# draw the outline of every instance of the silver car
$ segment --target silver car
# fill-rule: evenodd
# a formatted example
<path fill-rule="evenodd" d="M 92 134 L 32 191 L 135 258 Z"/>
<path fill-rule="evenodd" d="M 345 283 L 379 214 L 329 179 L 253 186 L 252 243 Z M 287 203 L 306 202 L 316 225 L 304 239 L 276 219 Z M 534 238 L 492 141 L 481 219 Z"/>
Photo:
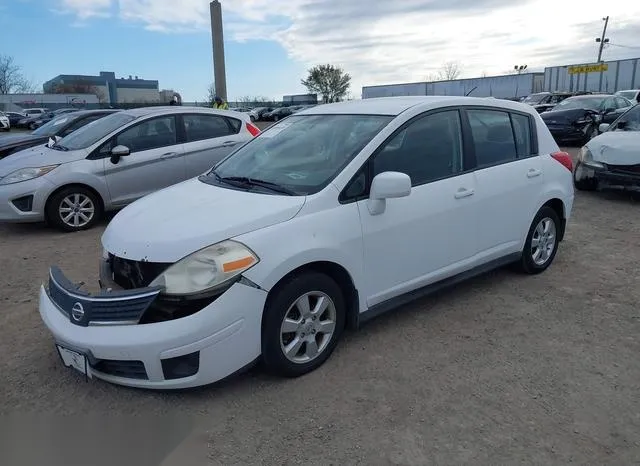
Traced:
<path fill-rule="evenodd" d="M 104 212 L 119 209 L 147 194 L 202 174 L 232 151 L 259 133 L 246 114 L 235 112 L 193 107 L 148 107 L 114 113 L 87 125 L 61 139 L 16 153 L 0 160 L 0 222 L 34 222 L 45 221 L 64 231 L 76 231 L 90 228 L 101 218 Z"/>

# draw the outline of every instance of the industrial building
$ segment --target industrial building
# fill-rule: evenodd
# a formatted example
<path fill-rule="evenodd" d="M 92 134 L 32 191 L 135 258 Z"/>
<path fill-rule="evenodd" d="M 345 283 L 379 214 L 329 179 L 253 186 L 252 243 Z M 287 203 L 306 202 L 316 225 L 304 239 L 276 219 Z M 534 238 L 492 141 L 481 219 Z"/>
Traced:
<path fill-rule="evenodd" d="M 362 98 L 417 95 L 444 95 L 507 98 L 519 98 L 535 92 L 550 91 L 570 92 L 583 91 L 612 93 L 620 90 L 640 88 L 640 58 L 632 59 L 604 62 L 596 64 L 580 64 L 546 67 L 543 73 L 526 73 L 500 76 L 442 81 L 368 86 L 362 87 Z"/>
<path fill-rule="evenodd" d="M 63 108 L 76 107 L 90 109 L 100 107 L 100 103 L 96 95 L 92 94 L 34 94 L 0 94 L 0 110 L 5 111 L 15 111 L 19 112 L 24 109 L 33 108 L 46 108 L 52 110 Z"/>
<path fill-rule="evenodd" d="M 157 80 L 149 80 L 131 76 L 127 78 L 116 78 L 115 73 L 102 71 L 98 76 L 82 75 L 59 75 L 43 84 L 44 93 L 66 92 L 65 91 L 89 93 L 96 94 L 100 103 L 111 105 L 143 103 L 160 103 L 160 97 L 159 84 Z"/>

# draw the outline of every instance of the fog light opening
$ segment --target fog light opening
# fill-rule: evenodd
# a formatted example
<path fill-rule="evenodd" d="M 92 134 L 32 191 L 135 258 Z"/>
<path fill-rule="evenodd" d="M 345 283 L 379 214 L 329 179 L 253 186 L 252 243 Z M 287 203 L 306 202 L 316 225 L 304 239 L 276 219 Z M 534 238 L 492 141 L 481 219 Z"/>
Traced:
<path fill-rule="evenodd" d="M 165 380 L 173 380 L 193 376 L 199 371 L 199 352 L 196 352 L 174 358 L 164 359 L 161 360 L 162 368 Z"/>

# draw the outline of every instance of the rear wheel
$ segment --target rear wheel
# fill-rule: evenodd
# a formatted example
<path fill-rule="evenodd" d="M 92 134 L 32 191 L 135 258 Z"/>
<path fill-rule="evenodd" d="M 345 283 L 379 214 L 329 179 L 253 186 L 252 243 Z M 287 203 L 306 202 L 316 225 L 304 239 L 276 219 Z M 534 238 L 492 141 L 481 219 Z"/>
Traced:
<path fill-rule="evenodd" d="M 543 206 L 538 212 L 534 218 L 527 236 L 518 267 L 523 273 L 534 274 L 541 273 L 549 267 L 553 261 L 557 252 L 559 241 L 558 233 L 560 229 L 560 220 L 555 210 L 548 206 Z"/>
<path fill-rule="evenodd" d="M 295 277 L 278 288 L 268 300 L 263 317 L 262 344 L 263 359 L 268 370 L 278 375 L 289 377 L 296 377 L 307 373 L 319 367 L 328 359 L 338 342 L 344 327 L 346 307 L 340 287 L 329 276 L 315 272 L 308 272 Z"/>
<path fill-rule="evenodd" d="M 46 208 L 47 218 L 51 225 L 58 229 L 66 232 L 70 232 L 84 230 L 92 228 L 102 217 L 103 210 L 100 200 L 92 191 L 80 186 L 72 186 L 62 190 L 54 195 L 48 200 Z"/>

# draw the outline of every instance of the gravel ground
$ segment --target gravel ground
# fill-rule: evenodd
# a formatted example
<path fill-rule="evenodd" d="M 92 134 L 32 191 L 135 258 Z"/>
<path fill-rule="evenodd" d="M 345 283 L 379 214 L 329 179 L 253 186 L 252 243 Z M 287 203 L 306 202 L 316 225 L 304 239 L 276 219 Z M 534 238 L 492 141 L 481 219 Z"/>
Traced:
<path fill-rule="evenodd" d="M 626 195 L 577 193 L 573 217 L 555 263 L 545 274 L 527 278 L 502 269 L 374 320 L 357 333 L 348 333 L 330 360 L 316 372 L 295 380 L 280 380 L 265 375 L 259 368 L 216 386 L 178 393 L 161 393 L 128 389 L 97 381 L 87 382 L 73 371 L 63 368 L 37 312 L 37 293 L 50 264 L 59 264 L 72 279 L 96 283 L 99 239 L 104 227 L 67 236 L 38 225 L 0 225 L 0 355 L 0 415 L 99 415 L 102 422 L 125 415 L 147 420 L 153 416 L 191 416 L 193 424 L 173 433 L 176 442 L 161 442 L 167 452 L 180 443 L 163 465 L 247 464 L 398 465 L 445 464 L 637 464 L 640 453 L 640 314 L 638 310 L 640 269 L 638 203 Z M 56 430 L 36 449 L 0 448 L 22 460 L 2 464 L 56 464 L 47 451 Z M 135 464 L 158 464 L 160 459 L 148 459 Z M 112 457 L 122 443 L 112 441 Z"/>

